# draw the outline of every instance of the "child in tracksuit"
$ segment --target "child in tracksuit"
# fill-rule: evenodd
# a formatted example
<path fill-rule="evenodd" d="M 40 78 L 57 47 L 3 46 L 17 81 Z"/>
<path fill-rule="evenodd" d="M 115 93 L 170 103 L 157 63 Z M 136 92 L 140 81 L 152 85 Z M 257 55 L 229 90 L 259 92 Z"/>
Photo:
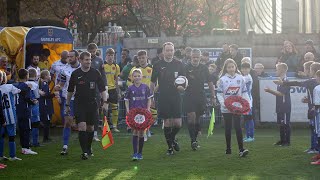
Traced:
<path fill-rule="evenodd" d="M 31 125 L 30 127 L 31 122 L 30 121 L 31 113 L 29 107 L 31 105 L 38 104 L 37 100 L 32 100 L 30 97 L 31 92 L 31 88 L 26 84 L 26 82 L 29 77 L 29 75 L 28 70 L 24 69 L 20 69 L 18 72 L 19 82 L 14 84 L 17 88 L 21 90 L 16 106 L 16 111 L 19 128 L 20 140 L 20 144 L 22 148 L 21 154 L 30 154 L 34 155 L 38 153 L 31 150 L 30 147 L 30 133 Z"/>
<path fill-rule="evenodd" d="M 29 107 L 31 112 L 31 125 L 32 129 L 31 133 L 32 137 L 32 146 L 37 147 L 39 147 L 40 146 L 39 141 L 39 135 L 40 119 L 39 102 L 37 101 L 38 102 L 34 104 Z M 30 68 L 29 70 L 28 68 L 29 74 L 29 80 L 25 83 L 28 84 L 31 88 L 31 96 L 30 96 L 32 100 L 37 100 L 40 98 L 39 89 L 39 83 L 37 79 L 37 73 L 36 69 L 32 68 Z"/>
<path fill-rule="evenodd" d="M 305 87 L 307 90 L 307 97 L 304 101 L 306 100 L 308 103 L 308 118 L 310 122 L 311 138 L 311 147 L 304 152 L 306 152 L 310 154 L 316 153 L 318 150 L 317 136 L 315 132 L 315 119 L 314 114 L 313 95 L 313 91 L 315 87 L 320 84 L 316 81 L 316 75 L 315 75 L 318 70 L 320 70 L 320 63 L 316 62 L 309 61 L 309 62 L 304 63 L 304 74 L 308 75 L 310 77 L 308 80 L 302 81 L 283 81 L 285 82 L 279 81 L 275 81 L 276 84 L 286 86 L 296 86 Z"/>
<path fill-rule="evenodd" d="M 265 88 L 265 92 L 267 92 L 276 96 L 276 105 L 277 121 L 279 125 L 280 123 L 280 140 L 273 145 L 282 146 L 290 146 L 290 137 L 291 133 L 290 124 L 291 106 L 290 88 L 290 86 L 278 85 L 276 90 L 272 90 L 269 88 Z M 276 65 L 276 71 L 282 82 L 288 81 L 286 75 L 288 68 L 288 66 L 284 63 L 280 63 Z"/>
<path fill-rule="evenodd" d="M 40 121 L 42 122 L 43 126 L 43 142 L 49 142 L 52 140 L 49 138 L 50 122 L 51 118 L 53 113 L 54 113 L 53 106 L 52 98 L 55 97 L 55 94 L 51 94 L 50 90 L 49 85 L 51 79 L 50 72 L 47 70 L 42 70 L 40 74 L 40 79 L 39 86 L 40 92 L 39 90 L 40 96 L 39 102 L 40 110 Z"/>

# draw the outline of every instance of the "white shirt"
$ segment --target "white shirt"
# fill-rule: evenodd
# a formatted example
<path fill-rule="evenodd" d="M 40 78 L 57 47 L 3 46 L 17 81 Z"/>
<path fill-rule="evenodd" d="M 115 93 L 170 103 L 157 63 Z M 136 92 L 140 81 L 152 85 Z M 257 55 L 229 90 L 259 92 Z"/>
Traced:
<path fill-rule="evenodd" d="M 20 93 L 21 90 L 17 88 L 11 84 L 4 84 L 0 86 L 0 99 L 3 107 L 2 108 L 6 124 L 8 125 L 11 124 L 15 124 L 16 122 L 16 112 L 15 103 L 16 101 L 15 96 L 16 94 Z"/>
<path fill-rule="evenodd" d="M 64 86 L 62 88 L 62 97 L 66 98 L 67 96 L 67 91 L 68 87 L 72 72 L 81 67 L 81 66 L 80 62 L 78 66 L 74 68 L 69 64 L 68 65 L 63 67 L 60 72 L 59 76 L 59 80 L 57 81 L 60 81 L 64 83 Z M 71 98 L 74 99 L 74 96 Z"/>
<path fill-rule="evenodd" d="M 39 89 L 39 85 L 37 81 L 36 81 L 28 80 L 30 81 L 26 81 L 27 86 L 28 85 L 31 85 L 31 90 L 32 90 L 34 94 L 36 99 L 40 98 Z"/>
<path fill-rule="evenodd" d="M 319 85 L 315 87 L 313 91 L 313 104 L 316 105 L 320 105 L 320 85 Z"/>
<path fill-rule="evenodd" d="M 252 107 L 252 90 L 253 80 L 250 74 L 246 75 L 243 76 L 245 81 L 246 86 L 250 100 L 249 102 L 251 109 Z"/>
<path fill-rule="evenodd" d="M 242 75 L 238 74 L 233 75 L 235 76 L 228 75 L 230 74 L 225 74 L 225 75 L 221 77 L 217 83 L 217 97 L 220 103 L 221 107 L 221 112 L 224 113 L 230 113 L 230 111 L 226 108 L 224 103 L 225 99 L 229 97 L 230 96 L 240 96 L 249 101 L 249 97 L 248 95 L 246 86 L 245 81 Z"/>
<path fill-rule="evenodd" d="M 61 68 L 62 70 L 66 65 L 67 67 L 68 63 L 62 63 L 61 60 L 57 60 L 59 61 L 54 62 L 51 67 L 50 70 L 50 74 L 55 75 L 55 85 L 59 84 L 58 83 L 58 77 L 61 72 Z"/>
<path fill-rule="evenodd" d="M 40 78 L 40 75 L 41 71 L 39 67 L 36 67 L 36 68 L 30 65 L 27 69 L 28 70 L 32 68 L 36 70 L 37 74 L 37 80 L 41 79 Z"/>

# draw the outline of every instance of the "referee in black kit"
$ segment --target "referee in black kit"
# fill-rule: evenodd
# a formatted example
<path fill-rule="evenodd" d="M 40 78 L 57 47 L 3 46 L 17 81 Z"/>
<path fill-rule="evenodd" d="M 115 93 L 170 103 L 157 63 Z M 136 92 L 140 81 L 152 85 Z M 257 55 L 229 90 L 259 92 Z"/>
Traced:
<path fill-rule="evenodd" d="M 68 91 L 66 102 L 66 112 L 69 113 L 70 109 L 69 105 L 70 105 L 71 98 L 75 90 L 75 98 L 74 102 L 75 110 L 75 115 L 76 121 L 78 125 L 79 135 L 79 140 L 82 151 L 81 158 L 84 160 L 88 159 L 88 156 L 94 155 L 92 153 L 91 146 L 94 134 L 94 123 L 97 119 L 97 104 L 96 100 L 97 96 L 96 91 L 96 87 L 98 88 L 100 93 L 103 100 L 103 104 L 102 108 L 107 112 L 107 102 L 108 94 L 105 88 L 105 85 L 102 79 L 102 77 L 99 71 L 91 68 L 91 54 L 88 52 L 82 52 L 80 55 L 81 68 L 78 69 L 72 72 L 71 77 L 69 82 Z"/>
<path fill-rule="evenodd" d="M 159 61 L 153 65 L 153 69 L 151 81 L 150 89 L 153 93 L 155 89 L 155 85 L 158 81 L 159 89 L 159 104 L 158 113 L 160 118 L 164 119 L 164 133 L 166 140 L 168 146 L 167 155 L 173 155 L 174 151 L 172 150 L 179 151 L 180 149 L 178 142 L 177 144 L 176 136 L 180 129 L 182 125 L 181 112 L 181 98 L 179 92 L 184 90 L 179 90 L 174 86 L 175 79 L 179 76 L 185 76 L 185 71 L 182 62 L 174 58 L 174 44 L 170 42 L 163 43 L 163 49 L 164 59 Z"/>

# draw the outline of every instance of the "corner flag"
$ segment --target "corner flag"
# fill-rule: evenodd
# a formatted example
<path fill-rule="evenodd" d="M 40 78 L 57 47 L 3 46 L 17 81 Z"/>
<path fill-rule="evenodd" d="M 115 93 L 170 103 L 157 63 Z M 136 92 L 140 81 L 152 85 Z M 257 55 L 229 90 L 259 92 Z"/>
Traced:
<path fill-rule="evenodd" d="M 213 134 L 215 119 L 215 111 L 213 107 L 210 123 L 209 124 L 208 133 L 207 137 L 208 137 Z"/>
<path fill-rule="evenodd" d="M 104 116 L 104 125 L 102 135 L 102 139 L 101 144 L 102 142 L 103 149 L 107 149 L 109 147 L 114 144 L 114 143 L 111 131 L 110 130 L 106 116 Z"/>

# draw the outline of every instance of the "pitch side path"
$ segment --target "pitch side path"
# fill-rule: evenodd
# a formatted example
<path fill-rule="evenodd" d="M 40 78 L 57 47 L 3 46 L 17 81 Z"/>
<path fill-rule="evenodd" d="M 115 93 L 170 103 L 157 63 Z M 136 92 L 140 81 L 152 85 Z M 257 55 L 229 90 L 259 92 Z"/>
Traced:
<path fill-rule="evenodd" d="M 24 160 L 12 162 L 4 161 L 8 168 L 0 170 L 0 179 L 140 179 L 184 179 L 271 179 L 313 179 L 315 180 L 320 178 L 320 166 L 310 165 L 310 159 L 312 155 L 302 152 L 310 146 L 310 130 L 306 128 L 293 128 L 291 146 L 287 147 L 279 147 L 272 144 L 279 139 L 279 132 L 277 128 L 263 129 L 256 129 L 255 142 L 249 143 L 245 143 L 245 147 L 251 151 L 246 158 L 239 158 L 236 141 L 235 132 L 233 132 L 232 139 L 232 155 L 225 155 L 225 146 L 224 131 L 221 127 L 214 131 L 214 135 L 207 138 L 207 128 L 203 126 L 203 134 L 199 137 L 200 148 L 196 151 L 191 151 L 189 136 L 185 127 L 179 134 L 178 139 L 181 147 L 181 151 L 172 156 L 166 156 L 166 148 L 163 132 L 159 126 L 152 129 L 156 133 L 145 144 L 143 154 L 144 160 L 132 162 L 130 156 L 132 155 L 131 134 L 126 133 L 123 128 L 121 133 L 114 134 L 115 144 L 106 150 L 103 150 L 100 143 L 96 142 L 93 143 L 94 156 L 85 161 L 80 159 L 80 149 L 77 138 L 77 133 L 73 132 L 70 143 L 69 153 L 66 157 L 60 155 L 62 140 L 60 127 L 52 129 L 54 142 L 47 144 L 43 147 L 34 148 L 39 155 L 23 155 L 18 152 L 22 149 L 17 146 L 17 156 Z M 7 138 L 5 141 L 5 154 L 8 155 Z"/>

